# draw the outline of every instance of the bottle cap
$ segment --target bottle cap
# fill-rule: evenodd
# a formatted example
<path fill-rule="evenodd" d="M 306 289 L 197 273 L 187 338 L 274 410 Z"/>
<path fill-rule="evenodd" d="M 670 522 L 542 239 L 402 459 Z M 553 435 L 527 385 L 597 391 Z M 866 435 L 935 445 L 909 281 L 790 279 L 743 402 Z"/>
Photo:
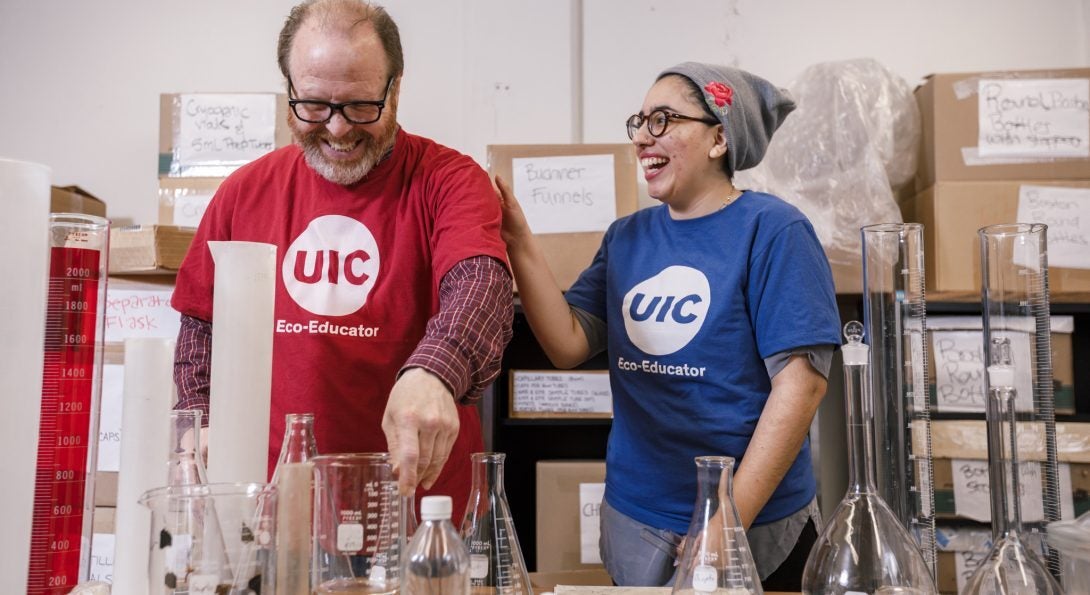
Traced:
<path fill-rule="evenodd" d="M 423 521 L 450 519 L 452 511 L 452 499 L 448 496 L 424 496 L 421 501 L 421 517 Z"/>

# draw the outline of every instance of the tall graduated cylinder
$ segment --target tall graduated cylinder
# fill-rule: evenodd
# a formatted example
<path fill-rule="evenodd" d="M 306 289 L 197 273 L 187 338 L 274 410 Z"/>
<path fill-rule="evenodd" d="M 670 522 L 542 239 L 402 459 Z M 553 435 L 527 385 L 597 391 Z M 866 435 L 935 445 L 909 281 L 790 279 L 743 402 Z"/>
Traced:
<path fill-rule="evenodd" d="M 29 567 L 28 595 L 66 593 L 89 574 L 91 525 L 93 510 L 93 480 L 95 470 L 109 239 L 109 222 L 103 218 L 76 214 L 52 214 L 50 224 L 50 247 L 40 422 Z"/>

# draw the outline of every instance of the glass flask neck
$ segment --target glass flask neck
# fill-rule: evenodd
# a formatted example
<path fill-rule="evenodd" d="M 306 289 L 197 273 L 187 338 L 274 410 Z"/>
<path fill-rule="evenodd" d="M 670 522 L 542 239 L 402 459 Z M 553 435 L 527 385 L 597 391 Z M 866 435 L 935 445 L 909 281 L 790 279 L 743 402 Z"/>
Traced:
<path fill-rule="evenodd" d="M 288 414 L 285 419 L 285 432 L 278 464 L 289 463 L 300 463 L 305 462 L 317 455 L 316 442 L 314 435 L 314 418 L 312 414 Z"/>
<path fill-rule="evenodd" d="M 698 489 L 698 502 L 710 505 L 717 506 L 720 501 L 729 501 L 732 496 L 732 487 L 734 459 L 727 457 L 708 457 L 696 457 Z"/>
<path fill-rule="evenodd" d="M 986 413 L 988 424 L 989 475 L 993 536 L 996 541 L 1012 533 L 1019 533 L 1022 528 L 1022 523 L 1019 499 L 1016 495 L 1020 493 L 1019 463 L 1017 453 L 1017 432 L 1014 413 L 1016 390 L 1009 386 L 992 386 L 989 392 Z"/>
<path fill-rule="evenodd" d="M 485 491 L 500 495 L 504 493 L 504 467 L 505 453 L 475 453 L 471 455 L 472 467 L 472 491 Z"/>
<path fill-rule="evenodd" d="M 170 413 L 171 424 L 170 429 L 170 450 L 167 463 L 167 486 L 178 486 L 208 483 L 202 455 L 201 432 L 203 413 L 199 410 L 177 410 Z"/>
<path fill-rule="evenodd" d="M 845 402 L 848 431 L 847 435 L 849 464 L 848 493 L 876 493 L 876 486 L 874 474 L 873 412 L 869 381 L 869 364 L 850 364 L 846 363 L 844 367 L 846 380 L 845 391 Z"/>

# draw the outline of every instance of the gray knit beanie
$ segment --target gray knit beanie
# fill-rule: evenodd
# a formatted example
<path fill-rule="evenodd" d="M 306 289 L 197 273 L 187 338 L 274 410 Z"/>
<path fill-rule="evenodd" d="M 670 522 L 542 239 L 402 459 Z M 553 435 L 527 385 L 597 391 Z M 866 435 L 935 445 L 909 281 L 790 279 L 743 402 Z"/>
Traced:
<path fill-rule="evenodd" d="M 686 62 L 665 70 L 659 74 L 658 79 L 671 74 L 680 75 L 694 82 L 701 91 L 708 108 L 720 121 L 724 128 L 728 151 L 727 158 L 731 173 L 756 166 L 763 158 L 772 135 L 786 117 L 796 106 L 787 91 L 776 87 L 766 80 L 739 69 L 703 63 Z"/>

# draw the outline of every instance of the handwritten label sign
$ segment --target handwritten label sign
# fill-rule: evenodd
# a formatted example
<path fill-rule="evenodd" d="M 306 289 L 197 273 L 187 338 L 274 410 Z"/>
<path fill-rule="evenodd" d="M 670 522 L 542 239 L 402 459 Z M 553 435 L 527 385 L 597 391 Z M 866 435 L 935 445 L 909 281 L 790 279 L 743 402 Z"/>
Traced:
<path fill-rule="evenodd" d="M 978 142 L 980 156 L 1003 156 L 1069 158 L 1084 158 L 1090 156 L 1090 79 L 981 79 L 978 84 L 979 135 Z"/>
<path fill-rule="evenodd" d="M 986 383 L 985 374 L 983 336 L 982 331 L 944 331 L 934 330 L 932 336 L 935 373 L 936 410 L 950 412 L 981 412 L 985 410 Z M 1015 363 L 1015 387 L 1017 394 L 1015 406 L 1017 411 L 1031 411 L 1033 406 L 1030 343 L 1029 333 L 1012 332 L 1005 335 L 1010 339 L 1012 355 Z"/>
<path fill-rule="evenodd" d="M 1055 267 L 1083 269 L 1090 269 L 1090 189 L 1025 185 L 1020 186 L 1017 221 L 1028 223 L 1043 223 L 1047 225 L 1048 264 Z"/>
<path fill-rule="evenodd" d="M 98 461 L 98 470 L 116 472 L 120 470 L 120 443 L 121 437 L 124 371 L 124 366 L 116 364 L 103 364 L 102 371 L 101 404 L 99 426 Z"/>
<path fill-rule="evenodd" d="M 174 158 L 171 168 L 172 175 L 222 175 L 275 149 L 276 98 L 274 94 L 252 94 L 180 94 L 174 142 Z"/>
<path fill-rule="evenodd" d="M 991 522 L 990 491 L 988 461 L 953 459 L 951 463 L 954 484 L 955 512 L 959 516 L 983 522 Z M 1041 472 L 1040 463 L 1033 461 L 1024 461 L 1019 464 L 1020 478 L 1019 488 L 1022 518 L 1024 522 L 1041 522 L 1044 518 Z"/>
<path fill-rule="evenodd" d="M 115 551 L 115 534 L 93 533 L 92 538 L 91 551 L 90 580 L 112 584 L 112 575 Z"/>
<path fill-rule="evenodd" d="M 600 526 L 600 508 L 604 495 L 605 483 L 579 483 L 580 507 L 581 564 L 602 564 L 599 548 Z"/>
<path fill-rule="evenodd" d="M 180 315 L 169 305 L 173 289 L 153 290 L 132 290 L 110 287 L 107 291 L 107 300 L 105 312 L 105 342 L 123 342 L 126 338 L 136 337 L 159 338 L 176 338 L 180 327 Z"/>
<path fill-rule="evenodd" d="M 513 413 L 565 413 L 612 414 L 612 403 L 608 372 L 571 372 L 523 371 L 515 370 L 512 374 Z"/>
<path fill-rule="evenodd" d="M 956 569 L 957 589 L 959 593 L 964 592 L 966 584 L 978 567 L 988 558 L 989 550 L 981 551 L 958 551 L 954 552 Z"/>
<path fill-rule="evenodd" d="M 173 213 L 173 224 L 177 226 L 186 227 L 197 227 L 199 224 L 207 207 L 214 195 L 214 191 L 202 192 L 181 193 L 175 197 Z"/>
<path fill-rule="evenodd" d="M 614 155 L 598 155 L 516 158 L 512 160 L 513 188 L 533 232 L 539 234 L 605 231 L 616 218 L 616 205 L 614 167 Z"/>

